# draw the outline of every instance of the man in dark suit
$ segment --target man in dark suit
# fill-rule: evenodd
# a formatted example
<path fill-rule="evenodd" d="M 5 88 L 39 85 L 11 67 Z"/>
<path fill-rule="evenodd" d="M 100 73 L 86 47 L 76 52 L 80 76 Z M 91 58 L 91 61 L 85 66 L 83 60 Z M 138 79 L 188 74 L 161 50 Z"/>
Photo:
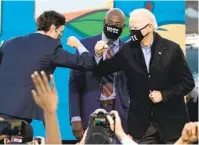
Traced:
<path fill-rule="evenodd" d="M 108 74 L 123 70 L 127 76 L 130 99 L 130 103 L 128 121 L 128 133 L 132 136 L 134 140 L 141 144 L 160 143 L 173 143 L 180 137 L 184 124 L 189 121 L 186 105 L 184 101 L 184 96 L 188 94 L 194 87 L 194 80 L 181 49 L 179 45 L 167 39 L 163 38 L 154 31 L 157 26 L 155 17 L 151 12 L 146 9 L 135 9 L 130 15 L 129 23 L 131 35 L 131 40 L 123 45 L 119 52 L 110 59 L 101 62 L 101 53 L 104 49 L 106 43 L 98 42 L 96 45 L 95 61 L 100 64 L 95 69 L 95 73 L 99 75 L 108 75 Z"/>
<path fill-rule="evenodd" d="M 90 70 L 94 64 L 88 63 L 93 61 L 89 59 L 88 54 L 87 50 L 78 47 L 78 51 L 83 55 L 73 55 L 63 49 L 61 44 L 60 39 L 64 30 L 65 20 L 64 16 L 54 11 L 46 11 L 38 17 L 37 22 L 37 33 L 35 33 L 20 37 L 8 40 L 4 42 L 0 49 L 1 52 L 0 59 L 0 117 L 7 119 L 17 118 L 18 119 L 23 119 L 31 123 L 31 119 L 43 120 L 43 113 L 41 109 L 34 102 L 31 94 L 31 90 L 33 86 L 31 79 L 31 74 L 35 71 L 39 71 L 44 70 L 48 74 L 53 73 L 56 67 L 66 67 L 74 69 L 86 70 Z M 68 43 L 69 45 L 73 42 L 75 38 L 69 38 Z M 81 44 L 76 41 L 78 43 L 77 46 Z"/>
<path fill-rule="evenodd" d="M 69 97 L 70 115 L 73 131 L 74 136 L 80 139 L 83 134 L 83 132 L 87 127 L 90 115 L 93 111 L 99 108 L 104 108 L 108 113 L 112 110 L 117 110 L 122 119 L 123 128 L 127 131 L 127 118 L 129 102 L 129 98 L 127 90 L 127 81 L 124 72 L 122 71 L 107 76 L 101 77 L 96 75 L 92 72 L 88 72 L 73 70 L 71 72 L 69 84 Z M 104 59 L 107 59 L 108 54 L 114 55 L 118 51 L 122 44 L 123 44 L 119 38 L 122 32 L 122 30 L 125 24 L 125 15 L 120 9 L 114 8 L 109 10 L 105 16 L 103 33 L 99 35 L 81 40 L 81 43 L 87 48 L 90 53 L 94 54 L 94 48 L 96 43 L 101 40 L 105 41 L 109 46 L 110 51 L 104 52 Z"/>

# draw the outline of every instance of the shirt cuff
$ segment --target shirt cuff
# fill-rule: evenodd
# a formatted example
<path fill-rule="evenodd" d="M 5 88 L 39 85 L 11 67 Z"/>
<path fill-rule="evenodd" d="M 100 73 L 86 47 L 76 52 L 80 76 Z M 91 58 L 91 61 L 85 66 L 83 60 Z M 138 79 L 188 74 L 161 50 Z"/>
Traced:
<path fill-rule="evenodd" d="M 80 55 L 85 52 L 89 52 L 82 44 L 81 46 L 77 48 L 79 55 Z"/>
<path fill-rule="evenodd" d="M 71 118 L 71 123 L 77 121 L 81 121 L 81 117 L 80 116 L 76 116 Z"/>
<path fill-rule="evenodd" d="M 137 143 L 133 141 L 130 137 L 126 136 L 123 138 L 122 137 L 121 144 L 124 145 L 130 145 L 134 144 L 135 145 L 139 145 Z"/>
<path fill-rule="evenodd" d="M 94 56 L 96 63 L 99 64 L 99 63 L 102 58 L 103 57 L 100 57 Z"/>

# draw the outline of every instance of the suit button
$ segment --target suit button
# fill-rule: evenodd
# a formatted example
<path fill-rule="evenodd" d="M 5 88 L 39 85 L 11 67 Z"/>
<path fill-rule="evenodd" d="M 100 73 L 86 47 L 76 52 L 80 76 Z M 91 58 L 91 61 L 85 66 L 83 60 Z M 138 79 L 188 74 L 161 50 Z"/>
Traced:
<path fill-rule="evenodd" d="M 148 75 L 148 78 L 151 78 L 151 75 Z"/>
<path fill-rule="evenodd" d="M 151 114 L 152 117 L 154 115 L 152 111 Z"/>

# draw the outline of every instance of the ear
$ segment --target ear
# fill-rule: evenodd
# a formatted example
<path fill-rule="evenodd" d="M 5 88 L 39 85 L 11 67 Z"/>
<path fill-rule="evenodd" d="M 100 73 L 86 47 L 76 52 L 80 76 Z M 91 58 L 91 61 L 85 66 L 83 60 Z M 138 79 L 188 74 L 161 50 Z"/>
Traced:
<path fill-rule="evenodd" d="M 50 32 L 54 32 L 56 29 L 55 25 L 51 25 L 49 29 Z"/>
<path fill-rule="evenodd" d="M 122 27 L 122 30 L 125 26 L 125 22 Z"/>
<path fill-rule="evenodd" d="M 104 24 L 103 22 L 104 26 L 106 24 L 106 20 L 104 18 Z"/>
<path fill-rule="evenodd" d="M 151 24 L 150 23 L 148 27 L 150 32 L 152 32 L 154 29 L 153 25 Z"/>

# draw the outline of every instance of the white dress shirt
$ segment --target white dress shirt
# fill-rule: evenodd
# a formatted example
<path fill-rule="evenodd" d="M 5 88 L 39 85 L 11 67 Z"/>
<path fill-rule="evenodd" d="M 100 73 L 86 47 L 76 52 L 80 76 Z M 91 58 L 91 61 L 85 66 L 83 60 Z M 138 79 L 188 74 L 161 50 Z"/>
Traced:
<path fill-rule="evenodd" d="M 141 48 L 144 56 L 145 62 L 147 68 L 148 74 L 149 72 L 150 63 L 151 57 L 151 48 L 153 41 L 152 41 L 150 45 L 147 47 L 141 44 Z"/>

